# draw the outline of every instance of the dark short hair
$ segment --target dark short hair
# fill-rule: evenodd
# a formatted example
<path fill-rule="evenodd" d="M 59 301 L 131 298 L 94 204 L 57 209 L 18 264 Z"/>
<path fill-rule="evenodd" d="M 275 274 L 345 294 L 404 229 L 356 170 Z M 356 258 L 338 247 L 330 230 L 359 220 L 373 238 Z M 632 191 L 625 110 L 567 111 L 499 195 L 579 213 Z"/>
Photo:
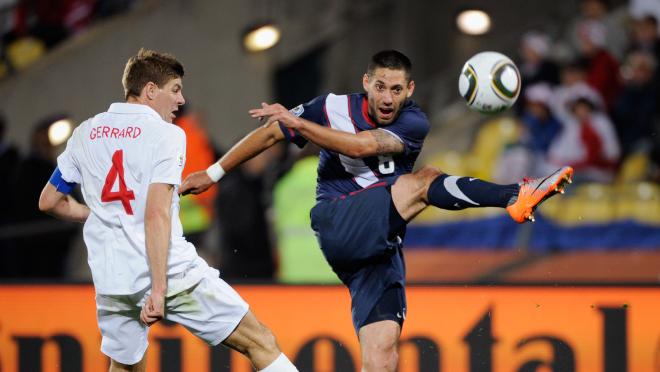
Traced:
<path fill-rule="evenodd" d="M 150 81 L 162 88 L 170 80 L 177 78 L 182 78 L 184 75 L 184 70 L 182 65 L 173 55 L 158 52 L 141 48 L 136 55 L 132 57 L 127 61 L 122 80 L 126 100 L 131 96 L 138 97 L 143 89 Z"/>
<path fill-rule="evenodd" d="M 609 0 L 581 0 L 580 3 L 585 3 L 591 1 L 595 1 L 602 4 L 605 8 L 611 8 L 611 1 Z"/>
<path fill-rule="evenodd" d="M 573 59 L 566 61 L 562 66 L 561 64 L 561 69 L 562 71 L 567 70 L 574 70 L 583 72 L 587 71 L 588 67 L 587 62 L 585 59 L 579 58 L 575 58 L 577 59 Z"/>
<path fill-rule="evenodd" d="M 587 106 L 589 107 L 591 111 L 596 111 L 597 107 L 595 103 L 590 99 L 586 97 L 578 97 L 578 98 L 568 104 L 572 112 L 574 110 L 578 104 L 582 104 Z"/>
<path fill-rule="evenodd" d="M 649 23 L 657 27 L 658 23 L 658 21 L 656 17 L 654 15 L 650 14 L 645 14 L 640 20 L 646 23 Z"/>
<path fill-rule="evenodd" d="M 383 50 L 373 55 L 367 69 L 367 74 L 371 77 L 377 68 L 385 68 L 397 70 L 404 70 L 407 81 L 411 81 L 412 64 L 409 58 L 402 53 L 396 50 Z"/>

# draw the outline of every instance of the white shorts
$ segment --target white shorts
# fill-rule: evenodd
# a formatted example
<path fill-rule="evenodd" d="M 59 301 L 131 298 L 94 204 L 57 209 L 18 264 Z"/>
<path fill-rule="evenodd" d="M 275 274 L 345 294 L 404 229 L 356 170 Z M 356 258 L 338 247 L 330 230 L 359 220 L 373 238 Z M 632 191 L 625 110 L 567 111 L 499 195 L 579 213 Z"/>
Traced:
<path fill-rule="evenodd" d="M 217 270 L 205 265 L 202 279 L 194 286 L 173 296 L 166 298 L 165 318 L 185 327 L 195 335 L 209 344 L 215 346 L 224 340 L 233 332 L 247 312 L 249 307 L 236 291 L 220 278 Z M 98 322 L 102 337 L 101 351 L 115 361 L 129 365 L 135 364 L 141 360 L 148 346 L 148 327 L 141 322 L 139 317 L 142 306 L 150 293 L 150 289 L 131 295 L 96 295 L 97 313 Z"/>

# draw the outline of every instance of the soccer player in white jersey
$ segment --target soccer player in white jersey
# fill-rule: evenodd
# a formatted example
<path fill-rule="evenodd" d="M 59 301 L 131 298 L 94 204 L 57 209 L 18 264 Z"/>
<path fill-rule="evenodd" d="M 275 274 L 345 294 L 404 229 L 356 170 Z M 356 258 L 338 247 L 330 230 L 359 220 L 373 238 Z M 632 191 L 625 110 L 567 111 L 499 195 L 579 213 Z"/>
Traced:
<path fill-rule="evenodd" d="M 259 322 L 246 303 L 229 285 L 219 278 L 219 273 L 198 256 L 194 246 L 184 239 L 179 218 L 179 197 L 177 193 L 185 160 L 185 133 L 172 123 L 179 106 L 185 103 L 182 93 L 183 67 L 173 56 L 142 49 L 126 63 L 122 81 L 125 92 L 126 103 L 113 103 L 108 110 L 84 122 L 75 130 L 64 151 L 58 158 L 58 165 L 42 192 L 39 202 L 39 209 L 56 217 L 85 223 L 83 231 L 96 292 L 97 316 L 102 338 L 101 351 L 111 358 L 110 371 L 145 371 L 148 327 L 164 318 L 182 325 L 210 345 L 223 344 L 244 354 L 257 370 L 271 372 L 298 371 L 280 350 L 271 331 Z M 80 184 L 86 205 L 79 203 L 68 194 L 76 184 Z"/>

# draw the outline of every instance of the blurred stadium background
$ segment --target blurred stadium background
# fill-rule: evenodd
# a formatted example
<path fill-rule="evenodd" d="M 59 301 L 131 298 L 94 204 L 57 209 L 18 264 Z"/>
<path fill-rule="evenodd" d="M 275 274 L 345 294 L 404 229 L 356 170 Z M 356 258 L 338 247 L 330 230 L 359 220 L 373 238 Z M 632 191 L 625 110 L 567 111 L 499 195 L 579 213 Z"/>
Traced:
<path fill-rule="evenodd" d="M 91 371 L 105 369 L 95 322 L 93 295 L 80 226 L 57 221 L 37 211 L 37 198 L 72 127 L 124 97 L 120 80 L 125 61 L 141 47 L 174 53 L 185 65 L 184 94 L 189 102 L 177 123 L 188 133 L 188 163 L 183 174 L 203 168 L 257 124 L 246 113 L 261 102 L 279 102 L 290 108 L 325 92 L 359 92 L 368 57 L 380 49 L 395 48 L 410 56 L 417 88 L 413 97 L 427 113 L 433 126 L 418 164 L 434 165 L 451 174 L 475 176 L 500 182 L 513 182 L 564 162 L 576 167 L 576 181 L 565 194 L 542 205 L 535 224 L 515 225 L 501 210 L 475 209 L 457 212 L 428 209 L 411 224 L 406 239 L 410 311 L 402 336 L 400 371 L 660 371 L 660 68 L 660 0 L 469 1 L 303 0 L 0 0 L 0 160 L 5 198 L 0 215 L 0 371 Z M 304 371 L 352 371 L 358 366 L 359 350 L 349 322 L 349 298 L 325 263 L 309 226 L 309 210 L 314 202 L 316 152 L 281 146 L 250 161 L 203 196 L 182 198 L 182 217 L 188 237 L 231 284 L 235 284 L 263 320 L 274 329 L 284 349 Z M 457 90 L 458 73 L 469 56 L 484 50 L 500 51 L 515 60 L 523 76 L 523 91 L 514 108 L 490 117 L 468 111 Z M 231 352 L 206 347 L 177 326 L 162 324 L 152 330 L 150 371 L 247 371 L 249 367 Z M 279 29 L 279 42 L 270 49 L 253 53 L 242 44 L 248 32 L 266 24 Z M 481 10 L 489 22 L 474 20 L 468 26 L 485 26 L 480 35 L 458 27 L 457 18 L 465 10 Z"/>

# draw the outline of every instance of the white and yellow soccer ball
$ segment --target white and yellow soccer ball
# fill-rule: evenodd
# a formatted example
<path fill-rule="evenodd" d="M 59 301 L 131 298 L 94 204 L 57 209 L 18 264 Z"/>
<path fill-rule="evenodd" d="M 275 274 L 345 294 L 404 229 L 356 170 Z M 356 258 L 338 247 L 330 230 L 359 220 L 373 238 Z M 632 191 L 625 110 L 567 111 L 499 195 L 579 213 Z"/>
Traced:
<path fill-rule="evenodd" d="M 512 106 L 519 96 L 521 85 L 521 78 L 518 69 L 511 59 L 501 53 L 490 51 L 478 53 L 469 59 L 463 67 L 459 79 L 459 93 L 466 101 L 470 108 L 483 113 L 497 113 L 505 110 Z"/>

